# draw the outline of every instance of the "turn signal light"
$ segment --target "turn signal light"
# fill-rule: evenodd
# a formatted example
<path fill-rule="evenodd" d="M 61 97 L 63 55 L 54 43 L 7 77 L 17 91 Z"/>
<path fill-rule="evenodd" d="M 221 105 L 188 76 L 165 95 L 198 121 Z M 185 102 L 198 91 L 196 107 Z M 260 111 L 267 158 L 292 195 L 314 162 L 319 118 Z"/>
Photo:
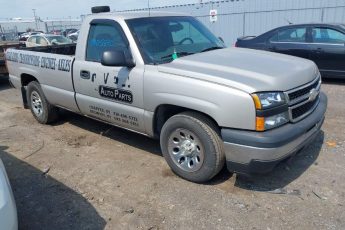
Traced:
<path fill-rule="evenodd" d="M 265 118 L 263 117 L 256 117 L 256 131 L 265 131 Z"/>
<path fill-rule="evenodd" d="M 253 94 L 252 97 L 254 101 L 256 109 L 259 110 L 261 110 L 262 109 L 261 102 L 258 96 L 259 95 Z"/>

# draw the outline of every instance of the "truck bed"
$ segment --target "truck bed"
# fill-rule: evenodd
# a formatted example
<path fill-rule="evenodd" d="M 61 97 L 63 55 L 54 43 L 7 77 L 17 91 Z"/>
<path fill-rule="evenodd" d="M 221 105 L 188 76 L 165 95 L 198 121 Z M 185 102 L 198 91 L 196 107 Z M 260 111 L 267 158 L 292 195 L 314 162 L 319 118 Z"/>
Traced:
<path fill-rule="evenodd" d="M 76 44 L 74 43 L 72 44 L 61 45 L 49 46 L 42 46 L 32 47 L 18 48 L 21 50 L 32 51 L 46 53 L 56 54 L 74 56 L 75 54 L 76 48 Z"/>
<path fill-rule="evenodd" d="M 76 46 L 73 44 L 71 45 L 63 45 L 47 47 L 14 48 L 11 48 L 6 51 L 7 66 L 10 74 L 10 79 L 13 85 L 17 88 L 21 88 L 21 79 L 23 75 L 28 75 L 36 79 L 40 84 L 45 96 L 50 103 L 60 107 L 67 108 L 73 111 L 78 111 L 74 98 L 74 90 L 73 86 L 72 73 L 75 50 Z"/>

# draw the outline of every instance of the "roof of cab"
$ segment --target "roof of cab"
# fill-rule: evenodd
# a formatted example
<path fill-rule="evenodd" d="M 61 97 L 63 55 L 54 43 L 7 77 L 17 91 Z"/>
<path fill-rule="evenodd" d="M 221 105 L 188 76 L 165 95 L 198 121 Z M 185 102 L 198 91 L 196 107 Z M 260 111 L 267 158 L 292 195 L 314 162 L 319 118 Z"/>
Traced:
<path fill-rule="evenodd" d="M 120 18 L 124 20 L 130 19 L 141 18 L 153 17 L 172 16 L 186 16 L 188 15 L 174 12 L 170 12 L 152 11 L 130 11 L 126 12 L 120 12 L 102 13 L 98 13 L 89 15 L 89 16 L 94 17 L 98 17 L 102 15 L 110 17 L 109 16 L 117 18 Z"/>

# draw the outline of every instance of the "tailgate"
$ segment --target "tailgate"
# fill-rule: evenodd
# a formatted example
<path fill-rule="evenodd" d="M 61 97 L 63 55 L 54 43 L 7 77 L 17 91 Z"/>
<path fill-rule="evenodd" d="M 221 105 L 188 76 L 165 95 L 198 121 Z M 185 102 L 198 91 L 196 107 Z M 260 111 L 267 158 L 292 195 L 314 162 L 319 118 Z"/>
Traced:
<path fill-rule="evenodd" d="M 5 65 L 5 55 L 4 50 L 1 46 L 0 48 L 0 74 L 7 74 L 7 69 Z"/>
<path fill-rule="evenodd" d="M 5 56 L 5 52 L 7 48 L 16 47 L 20 46 L 18 42 L 7 42 L 5 43 L 0 43 L 0 74 L 7 74 L 8 72 L 6 67 Z"/>

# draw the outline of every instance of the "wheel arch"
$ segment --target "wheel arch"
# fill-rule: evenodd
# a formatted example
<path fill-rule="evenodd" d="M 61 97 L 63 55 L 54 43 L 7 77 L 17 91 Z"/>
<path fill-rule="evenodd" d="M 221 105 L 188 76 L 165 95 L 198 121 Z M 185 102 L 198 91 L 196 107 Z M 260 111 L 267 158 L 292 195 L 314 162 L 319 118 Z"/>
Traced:
<path fill-rule="evenodd" d="M 177 114 L 184 112 L 194 112 L 204 116 L 214 123 L 215 126 L 219 128 L 220 127 L 216 120 L 211 116 L 208 114 L 204 112 L 193 109 L 188 108 L 171 104 L 162 104 L 158 106 L 157 106 L 154 113 L 153 122 L 153 131 L 155 139 L 160 137 L 160 133 L 163 126 L 168 119 Z"/>
<path fill-rule="evenodd" d="M 21 85 L 21 90 L 23 105 L 25 109 L 29 109 L 28 102 L 28 100 L 26 92 L 27 86 L 30 82 L 35 81 L 39 82 L 36 77 L 30 74 L 23 73 L 20 77 Z"/>

